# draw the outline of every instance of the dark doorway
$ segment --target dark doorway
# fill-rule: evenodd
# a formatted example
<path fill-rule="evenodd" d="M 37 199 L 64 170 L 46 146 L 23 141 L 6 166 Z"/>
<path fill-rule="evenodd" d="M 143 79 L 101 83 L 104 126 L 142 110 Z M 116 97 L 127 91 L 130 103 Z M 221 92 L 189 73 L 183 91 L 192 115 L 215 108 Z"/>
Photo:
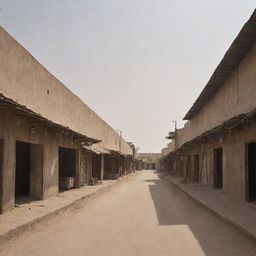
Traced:
<path fill-rule="evenodd" d="M 223 186 L 223 152 L 222 148 L 217 148 L 219 149 L 214 149 L 214 188 L 222 188 Z"/>
<path fill-rule="evenodd" d="M 35 199 L 37 200 L 42 199 L 43 191 L 43 146 L 38 144 L 32 144 L 24 142 L 18 141 L 16 143 L 16 162 L 15 185 L 15 203 L 18 204 L 27 203 L 31 199 Z"/>
<path fill-rule="evenodd" d="M 97 179 L 100 180 L 101 168 L 101 155 L 99 155 L 95 153 L 93 153 L 92 158 L 92 177 Z"/>
<path fill-rule="evenodd" d="M 152 164 L 152 169 L 155 170 L 156 168 L 156 164 Z"/>
<path fill-rule="evenodd" d="M 15 196 L 16 200 L 29 196 L 30 192 L 30 171 L 31 167 L 30 163 L 31 153 L 31 148 L 29 143 L 28 143 L 17 141 L 16 144 L 16 165 L 15 186 Z"/>
<path fill-rule="evenodd" d="M 3 213 L 2 196 L 3 196 L 3 146 L 4 142 L 3 144 L 3 139 L 0 139 L 0 213 Z"/>
<path fill-rule="evenodd" d="M 199 182 L 199 155 L 197 154 L 198 155 L 194 155 L 193 160 L 193 168 L 194 174 L 193 179 L 195 182 Z"/>
<path fill-rule="evenodd" d="M 186 159 L 187 159 L 187 163 L 185 164 L 187 164 L 186 169 L 186 178 L 189 178 L 191 181 L 192 176 L 191 178 L 192 175 L 191 170 L 191 157 L 189 154 Z"/>
<path fill-rule="evenodd" d="M 59 187 L 61 190 L 64 189 L 69 189 L 74 187 L 75 178 L 76 174 L 76 151 L 75 149 L 71 149 L 59 147 L 59 174 L 60 180 Z"/>
<path fill-rule="evenodd" d="M 247 165 L 248 173 L 248 200 L 251 201 L 256 201 L 256 143 L 249 143 L 247 147 L 247 155 L 248 167 Z"/>

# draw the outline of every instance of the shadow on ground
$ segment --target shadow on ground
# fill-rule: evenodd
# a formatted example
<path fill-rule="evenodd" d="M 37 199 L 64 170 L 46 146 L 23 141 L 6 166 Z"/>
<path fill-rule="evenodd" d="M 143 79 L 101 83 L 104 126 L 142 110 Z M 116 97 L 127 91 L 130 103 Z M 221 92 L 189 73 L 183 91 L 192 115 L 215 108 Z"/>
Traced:
<path fill-rule="evenodd" d="M 159 226 L 160 225 L 170 225 L 175 226 L 180 225 L 187 226 L 192 233 L 195 239 L 197 240 L 205 254 L 205 255 L 210 256 L 248 255 L 249 256 L 256 255 L 256 247 L 255 244 L 240 235 L 237 231 L 202 208 L 184 194 L 177 188 L 164 179 L 157 179 L 143 180 L 148 183 L 149 189 L 156 211 Z M 255 248 L 255 254 L 251 254 L 249 251 L 245 252 L 240 248 L 239 244 L 243 244 L 248 243 L 249 247 Z"/>

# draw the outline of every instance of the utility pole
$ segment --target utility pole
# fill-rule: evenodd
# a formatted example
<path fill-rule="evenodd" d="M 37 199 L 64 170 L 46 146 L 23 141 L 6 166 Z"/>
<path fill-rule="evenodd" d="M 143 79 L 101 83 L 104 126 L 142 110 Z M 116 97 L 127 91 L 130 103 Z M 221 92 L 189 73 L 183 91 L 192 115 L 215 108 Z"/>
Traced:
<path fill-rule="evenodd" d="M 171 122 L 175 123 L 175 133 L 177 129 L 177 121 L 175 120 Z"/>

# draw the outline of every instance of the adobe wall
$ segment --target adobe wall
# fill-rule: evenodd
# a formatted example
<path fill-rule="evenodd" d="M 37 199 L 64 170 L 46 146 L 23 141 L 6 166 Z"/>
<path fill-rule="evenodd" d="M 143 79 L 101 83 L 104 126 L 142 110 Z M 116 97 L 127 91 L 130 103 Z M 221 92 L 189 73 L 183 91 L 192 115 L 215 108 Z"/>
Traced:
<path fill-rule="evenodd" d="M 43 178 L 42 199 L 43 199 L 59 194 L 59 181 L 58 150 L 58 146 L 76 149 L 79 149 L 80 145 L 79 141 L 73 142 L 72 138 L 55 134 L 47 133 L 45 128 L 47 127 L 35 126 L 35 131 L 31 134 L 31 125 L 28 121 L 8 110 L 5 110 L 0 112 L 0 120 L 1 124 L 0 129 L 0 138 L 4 139 L 3 165 L 2 186 L 3 195 L 2 196 L 3 212 L 4 212 L 14 207 L 15 189 L 15 177 L 16 155 L 16 140 L 33 144 L 42 145 L 43 149 Z"/>
<path fill-rule="evenodd" d="M 151 158 L 151 161 L 154 162 L 158 161 L 161 157 L 161 154 L 159 153 L 138 153 L 137 156 L 139 158 Z"/>
<path fill-rule="evenodd" d="M 49 120 L 87 136 L 93 138 L 103 141 L 105 148 L 117 151 L 120 149 L 123 154 L 132 154 L 132 150 L 122 138 L 103 120 L 93 111 L 51 74 L 32 56 L 5 31 L 0 26 L 0 93 L 7 97 L 41 115 Z"/>
<path fill-rule="evenodd" d="M 190 123 L 188 122 L 186 123 L 185 123 L 184 127 L 177 130 L 176 135 L 176 148 L 180 148 L 185 142 L 186 144 L 186 142 L 191 140 L 190 125 Z"/>
<path fill-rule="evenodd" d="M 255 108 L 256 88 L 256 83 L 255 85 L 256 77 L 255 67 L 256 65 L 256 43 L 252 49 L 239 66 L 226 81 L 224 84 L 210 100 L 204 106 L 196 116 L 195 116 L 185 124 L 184 135 L 180 144 L 182 144 L 203 133 L 204 132 L 213 128 L 227 120 L 239 114 L 243 113 L 247 113 Z"/>
<path fill-rule="evenodd" d="M 191 155 L 191 159 L 192 171 L 193 169 L 193 155 L 199 154 L 200 176 L 200 183 L 208 185 L 213 188 L 214 178 L 214 149 L 223 147 L 223 190 L 230 194 L 231 194 L 241 201 L 246 201 L 246 173 L 247 169 L 246 162 L 246 144 L 250 142 L 256 142 L 256 124 L 250 126 L 243 130 L 237 131 L 232 132 L 232 134 L 224 136 L 223 141 L 217 139 L 217 140 L 208 141 L 208 143 L 202 144 L 195 146 L 191 147 L 182 154 L 185 155 Z M 185 173 L 184 169 L 185 167 L 180 165 L 180 162 L 178 168 L 182 168 L 182 170 L 178 170 L 179 173 Z M 193 170 L 192 175 L 193 177 Z"/>
<path fill-rule="evenodd" d="M 174 151 L 175 149 L 175 142 L 174 141 L 170 141 L 172 142 L 168 143 L 167 152 L 170 153 Z"/>
<path fill-rule="evenodd" d="M 224 169 L 225 167 L 224 178 L 224 189 L 230 193 L 236 195 L 236 197 L 245 202 L 246 196 L 246 173 L 247 169 L 246 162 L 246 143 L 252 142 L 256 142 L 256 125 L 252 125 L 254 126 L 250 126 L 244 130 L 234 132 L 231 136 L 226 136 L 224 139 L 224 143 L 225 147 L 224 148 L 225 164 Z"/>
<path fill-rule="evenodd" d="M 165 149 L 164 147 L 161 151 L 161 153 L 162 157 L 168 156 L 167 155 L 170 153 L 167 146 Z"/>

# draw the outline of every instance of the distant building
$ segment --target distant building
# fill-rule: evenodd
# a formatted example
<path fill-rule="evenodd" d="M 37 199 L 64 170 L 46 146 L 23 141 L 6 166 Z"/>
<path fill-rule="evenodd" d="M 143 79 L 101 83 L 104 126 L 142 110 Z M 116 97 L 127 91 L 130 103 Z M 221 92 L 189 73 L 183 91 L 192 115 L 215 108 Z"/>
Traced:
<path fill-rule="evenodd" d="M 143 162 L 143 169 L 149 169 L 158 170 L 160 168 L 160 164 L 161 154 L 159 153 L 138 153 L 136 158 L 141 161 Z"/>

